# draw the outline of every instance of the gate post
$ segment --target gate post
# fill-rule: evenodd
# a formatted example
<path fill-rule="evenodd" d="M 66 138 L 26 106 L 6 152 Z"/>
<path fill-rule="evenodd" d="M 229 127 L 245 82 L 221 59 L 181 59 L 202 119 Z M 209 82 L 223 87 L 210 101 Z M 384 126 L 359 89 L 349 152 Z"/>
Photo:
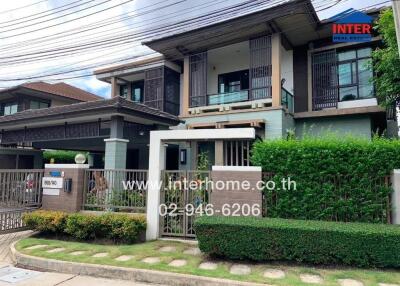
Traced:
<path fill-rule="evenodd" d="M 89 168 L 89 165 L 85 164 L 45 164 L 45 172 L 44 177 L 48 177 L 47 181 L 51 181 L 52 179 L 59 182 L 59 185 L 50 186 L 42 184 L 43 191 L 42 204 L 42 208 L 46 210 L 53 210 L 69 212 L 77 212 L 81 210 L 83 199 L 83 194 L 85 186 L 85 170 Z M 66 190 L 64 184 L 66 179 L 72 179 L 71 190 Z"/>
<path fill-rule="evenodd" d="M 393 190 L 391 198 L 392 206 L 392 224 L 400 224 L 400 169 L 394 169 L 391 176 L 391 181 Z"/>

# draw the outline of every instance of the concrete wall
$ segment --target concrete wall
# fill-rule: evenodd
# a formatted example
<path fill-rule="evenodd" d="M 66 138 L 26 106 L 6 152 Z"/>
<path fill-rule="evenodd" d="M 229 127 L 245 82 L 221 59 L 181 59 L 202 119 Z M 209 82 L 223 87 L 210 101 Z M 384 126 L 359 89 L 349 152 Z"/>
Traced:
<path fill-rule="evenodd" d="M 370 139 L 372 130 L 371 119 L 368 115 L 360 115 L 356 116 L 336 117 L 319 118 L 296 120 L 295 124 L 296 128 L 296 136 L 300 138 L 302 137 L 304 133 L 309 134 L 313 136 L 319 136 L 325 133 L 334 133 L 340 135 L 349 135 L 358 136 Z"/>
<path fill-rule="evenodd" d="M 208 51 L 208 63 L 207 86 L 207 94 L 218 94 L 218 75 L 226 73 L 231 72 L 249 69 L 250 58 L 249 49 L 249 43 L 250 42 L 246 41 L 216 49 Z"/>

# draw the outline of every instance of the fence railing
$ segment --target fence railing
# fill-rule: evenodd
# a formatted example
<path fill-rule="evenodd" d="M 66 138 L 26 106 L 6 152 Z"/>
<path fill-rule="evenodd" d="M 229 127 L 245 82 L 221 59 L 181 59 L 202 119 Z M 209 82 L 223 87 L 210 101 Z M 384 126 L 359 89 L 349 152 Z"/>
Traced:
<path fill-rule="evenodd" d="M 22 219 L 23 214 L 34 210 L 37 208 L 24 208 L 20 209 L 9 209 L 1 210 L 0 208 L 0 234 L 4 233 L 5 232 L 11 232 L 25 228 L 25 225 Z"/>
<path fill-rule="evenodd" d="M 146 212 L 147 181 L 148 171 L 146 170 L 115 170 L 91 169 L 85 171 L 85 185 L 83 200 L 83 207 L 85 210 L 104 211 L 137 212 L 142 213 Z"/>
<path fill-rule="evenodd" d="M 42 193 L 42 178 L 45 170 L 0 170 L 0 207 L 38 207 L 41 205 Z"/>

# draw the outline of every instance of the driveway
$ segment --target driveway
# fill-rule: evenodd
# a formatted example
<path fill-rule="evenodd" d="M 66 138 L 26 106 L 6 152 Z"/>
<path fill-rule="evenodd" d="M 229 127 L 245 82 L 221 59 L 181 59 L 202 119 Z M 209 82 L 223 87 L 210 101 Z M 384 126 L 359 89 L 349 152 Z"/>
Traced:
<path fill-rule="evenodd" d="M 0 286 L 70 286 L 86 286 L 90 285 L 103 286 L 155 286 L 155 284 L 150 284 L 138 283 L 130 281 L 98 278 L 86 276 L 58 273 L 33 271 L 14 267 L 10 249 L 10 245 L 14 242 L 24 237 L 31 235 L 32 231 L 24 231 L 20 232 L 10 233 L 0 235 Z"/>

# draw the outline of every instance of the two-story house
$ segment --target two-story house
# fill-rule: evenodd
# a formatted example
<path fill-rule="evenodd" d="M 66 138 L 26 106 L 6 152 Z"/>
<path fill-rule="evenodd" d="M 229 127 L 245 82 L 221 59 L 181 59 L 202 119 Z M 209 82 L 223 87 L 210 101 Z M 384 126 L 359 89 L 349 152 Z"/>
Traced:
<path fill-rule="evenodd" d="M 52 84 L 44 82 L 33 82 L 23 84 L 10 88 L 4 89 L 0 91 L 0 117 L 7 118 L 13 115 L 16 116 L 24 111 L 29 110 L 49 109 L 51 107 L 71 105 L 75 103 L 95 101 L 103 98 L 63 82 Z M 21 141 L 12 144 L 2 143 L 0 149 L 0 169 L 21 169 L 42 168 L 42 155 L 40 150 L 34 150 L 29 143 Z"/>
<path fill-rule="evenodd" d="M 197 129 L 202 128 L 256 127 L 258 137 L 264 139 L 286 138 L 291 132 L 300 137 L 306 133 L 317 136 L 325 131 L 371 138 L 373 132 L 387 130 L 386 112 L 378 104 L 371 79 L 374 73 L 370 64 L 372 51 L 381 44 L 381 36 L 372 34 L 372 41 L 360 43 L 332 43 L 331 21 L 320 21 L 310 0 L 296 0 L 256 12 L 187 31 L 149 40 L 142 43 L 161 55 L 105 69 L 95 71 L 97 78 L 112 85 L 112 97 L 122 96 L 128 100 L 141 103 L 177 115 L 183 122 L 177 128 Z M 239 141 L 209 142 L 205 140 L 196 142 L 196 146 L 180 145 L 180 149 L 191 149 L 192 159 L 200 152 L 207 151 L 213 164 L 217 162 L 227 165 L 249 165 L 250 141 Z M 370 11 L 369 15 L 375 19 L 380 11 Z M 187 168 L 192 168 L 194 163 Z"/>

